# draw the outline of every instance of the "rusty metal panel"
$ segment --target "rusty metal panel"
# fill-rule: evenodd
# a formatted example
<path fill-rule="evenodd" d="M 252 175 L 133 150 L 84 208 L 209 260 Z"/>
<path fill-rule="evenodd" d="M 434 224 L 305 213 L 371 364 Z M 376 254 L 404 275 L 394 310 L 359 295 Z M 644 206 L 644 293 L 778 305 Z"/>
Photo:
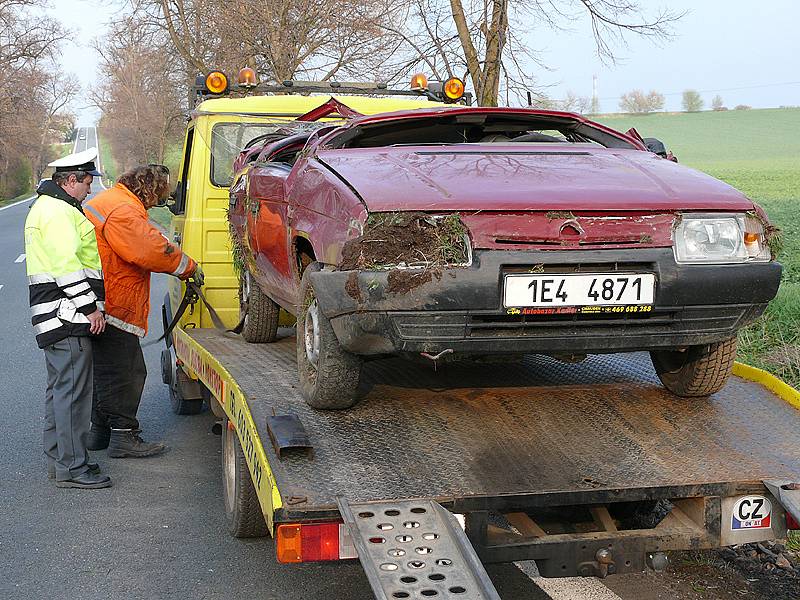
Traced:
<path fill-rule="evenodd" d="M 285 337 L 272 344 L 251 345 L 238 338 L 207 329 L 187 332 L 225 364 L 245 392 L 263 441 L 268 440 L 266 417 L 273 414 L 294 414 L 304 423 L 315 453 L 287 456 L 279 460 L 268 442 L 264 446 L 286 505 L 299 511 L 336 507 L 337 494 L 352 502 L 407 497 L 449 499 L 554 492 L 585 492 L 659 486 L 701 485 L 717 482 L 759 482 L 764 479 L 798 479 L 800 475 L 800 446 L 795 442 L 800 413 L 762 387 L 733 376 L 722 392 L 708 398 L 676 398 L 660 386 L 647 354 L 593 355 L 581 364 L 565 364 L 545 356 L 531 355 L 522 361 L 503 364 L 458 363 L 433 366 L 393 358 L 364 365 L 362 402 L 350 410 L 335 412 L 315 411 L 306 405 L 297 389 L 294 331 L 282 330 Z"/>

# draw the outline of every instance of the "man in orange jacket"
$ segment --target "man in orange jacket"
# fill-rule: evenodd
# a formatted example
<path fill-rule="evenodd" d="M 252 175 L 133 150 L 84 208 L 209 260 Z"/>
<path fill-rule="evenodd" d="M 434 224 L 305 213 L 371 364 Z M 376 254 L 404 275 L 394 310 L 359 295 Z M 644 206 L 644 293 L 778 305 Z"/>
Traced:
<path fill-rule="evenodd" d="M 146 369 L 139 339 L 146 335 L 150 304 L 150 278 L 152 272 L 168 273 L 182 279 L 192 277 L 202 281 L 202 272 L 197 263 L 168 240 L 149 221 L 147 210 L 167 197 L 169 186 L 169 170 L 160 164 L 135 168 L 123 174 L 113 187 L 97 195 L 84 205 L 85 214 L 94 225 L 103 271 L 105 290 L 106 331 L 94 341 L 94 398 L 88 448 L 95 450 L 107 448 L 109 457 L 115 458 L 151 456 L 163 452 L 166 447 L 162 442 L 149 443 L 141 440 L 139 423 L 136 417 L 146 377 Z"/>

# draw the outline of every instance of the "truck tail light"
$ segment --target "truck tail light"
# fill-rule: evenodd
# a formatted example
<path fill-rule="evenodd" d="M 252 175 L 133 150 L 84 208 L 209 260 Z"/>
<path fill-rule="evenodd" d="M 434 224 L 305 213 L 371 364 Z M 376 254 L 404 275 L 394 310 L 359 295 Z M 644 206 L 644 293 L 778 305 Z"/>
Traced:
<path fill-rule="evenodd" d="M 335 522 L 326 523 L 282 524 L 277 527 L 275 539 L 276 543 L 276 553 L 278 561 L 282 563 L 292 563 L 326 561 L 357 558 L 357 554 L 343 523 Z"/>
<path fill-rule="evenodd" d="M 787 512 L 786 515 L 787 529 L 792 530 L 800 530 L 800 524 L 791 514 Z"/>

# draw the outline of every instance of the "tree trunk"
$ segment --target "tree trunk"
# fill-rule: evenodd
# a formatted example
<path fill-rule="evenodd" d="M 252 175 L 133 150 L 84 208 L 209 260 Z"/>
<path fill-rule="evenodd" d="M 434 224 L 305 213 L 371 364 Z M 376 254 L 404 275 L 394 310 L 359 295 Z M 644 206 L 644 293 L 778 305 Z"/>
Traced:
<path fill-rule="evenodd" d="M 481 106 L 498 106 L 499 86 L 502 64 L 502 55 L 505 44 L 508 25 L 508 0 L 492 0 L 491 22 L 488 27 L 486 33 L 487 40 L 486 55 L 484 63 L 483 83 L 481 91 L 478 97 L 478 101 Z"/>
<path fill-rule="evenodd" d="M 463 6 L 461 0 L 450 0 L 451 10 L 465 57 L 469 73 L 472 80 L 476 95 L 479 100 L 479 105 L 483 96 L 484 80 L 484 74 L 480 62 L 477 51 L 472 41 Z"/>

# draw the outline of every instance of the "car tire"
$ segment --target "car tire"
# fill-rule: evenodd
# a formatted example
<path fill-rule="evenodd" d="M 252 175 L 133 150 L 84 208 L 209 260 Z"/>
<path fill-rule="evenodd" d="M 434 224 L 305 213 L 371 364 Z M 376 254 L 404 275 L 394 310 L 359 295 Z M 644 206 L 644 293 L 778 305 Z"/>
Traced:
<path fill-rule="evenodd" d="M 338 410 L 350 408 L 358 402 L 357 390 L 359 386 L 362 362 L 360 357 L 344 350 L 340 345 L 329 320 L 318 307 L 316 298 L 310 278 L 310 274 L 321 269 L 319 263 L 311 263 L 303 273 L 300 291 L 300 305 L 297 311 L 297 329 L 296 338 L 298 371 L 301 391 L 308 405 L 314 408 L 324 410 Z"/>
<path fill-rule="evenodd" d="M 654 350 L 649 353 L 657 374 L 662 383 L 670 392 L 682 397 L 696 397 L 707 396 L 716 392 L 723 388 L 731 374 L 736 355 L 737 340 L 736 337 L 719 342 L 705 345 L 692 346 L 684 351 L 670 350 Z"/>
<path fill-rule="evenodd" d="M 268 296 L 263 293 L 258 285 L 252 278 L 249 272 L 245 272 L 240 278 L 240 319 L 244 319 L 241 334 L 248 343 L 268 343 L 276 340 L 280 311 L 280 307 Z"/>
<path fill-rule="evenodd" d="M 222 459 L 223 481 L 223 497 L 229 532 L 236 538 L 264 537 L 269 533 L 251 477 L 243 450 L 237 434 L 226 419 L 222 424 Z"/>

